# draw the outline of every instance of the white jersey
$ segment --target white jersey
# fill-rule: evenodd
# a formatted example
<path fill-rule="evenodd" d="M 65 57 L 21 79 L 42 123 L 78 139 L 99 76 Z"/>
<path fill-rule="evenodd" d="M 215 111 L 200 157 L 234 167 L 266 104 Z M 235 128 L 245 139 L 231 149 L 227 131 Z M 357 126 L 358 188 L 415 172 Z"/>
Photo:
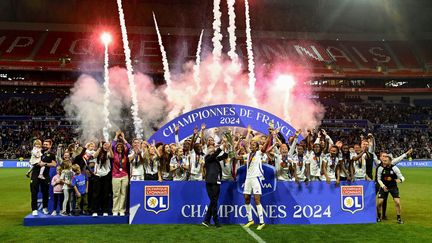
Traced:
<path fill-rule="evenodd" d="M 232 171 L 233 167 L 233 161 L 236 163 L 238 163 L 238 161 L 235 161 L 234 159 L 228 158 L 227 159 L 219 161 L 222 171 L 222 181 L 232 181 L 233 179 L 233 175 Z M 238 165 L 236 164 L 237 166 L 235 167 L 238 168 Z"/>
<path fill-rule="evenodd" d="M 324 161 L 326 161 L 326 156 L 323 154 L 319 155 L 321 156 L 316 156 L 315 153 L 312 152 L 308 158 L 308 159 L 310 166 L 310 175 L 313 176 L 317 177 L 321 177 L 321 166 Z"/>
<path fill-rule="evenodd" d="M 192 181 L 199 181 L 203 180 L 202 167 L 203 169 L 204 161 L 204 156 L 202 155 L 197 155 L 193 149 L 188 156 L 189 157 L 190 171 L 190 178 L 188 178 Z"/>
<path fill-rule="evenodd" d="M 160 164 L 159 160 L 157 156 L 150 156 L 150 157 L 145 159 L 144 164 L 144 170 L 145 174 L 147 174 L 154 175 L 158 173 L 158 171 Z"/>
<path fill-rule="evenodd" d="M 189 162 L 187 157 L 185 156 L 184 156 L 178 160 L 176 155 L 171 158 L 170 165 L 170 166 L 174 166 L 176 168 L 174 171 L 173 180 L 176 181 L 186 181 L 187 178 L 186 169 L 183 168 L 183 165 L 189 166 Z"/>
<path fill-rule="evenodd" d="M 354 161 L 354 165 L 355 175 L 356 179 L 365 179 L 366 177 L 366 154 L 363 154 L 359 160 Z M 356 154 L 355 156 L 357 156 Z"/>
<path fill-rule="evenodd" d="M 264 172 L 263 174 L 262 163 L 264 158 L 264 155 L 266 155 L 259 150 L 254 153 L 252 152 L 246 155 L 245 158 L 247 168 L 247 172 L 246 179 L 251 178 L 256 178 L 258 177 L 262 179 L 264 178 Z"/>
<path fill-rule="evenodd" d="M 296 154 L 291 157 L 296 169 L 296 174 L 299 181 L 305 181 L 306 179 L 306 174 L 305 172 L 306 164 L 309 164 L 310 162 L 307 157 L 306 155 L 300 156 Z"/>
<path fill-rule="evenodd" d="M 342 160 L 342 165 L 345 169 L 347 173 L 351 173 L 349 172 L 350 168 L 350 162 L 355 155 L 356 154 L 350 153 L 349 158 L 344 158 L 342 153 L 339 160 Z M 348 177 L 348 176 L 344 171 L 344 169 L 343 171 L 341 167 L 340 172 L 340 176 L 343 177 Z"/>
<path fill-rule="evenodd" d="M 143 176 L 144 174 L 144 170 L 142 162 L 142 153 L 140 153 L 134 154 L 136 153 L 132 150 L 130 150 L 130 152 L 128 156 L 131 163 L 131 176 Z"/>
<path fill-rule="evenodd" d="M 286 156 L 279 154 L 275 154 L 275 165 L 277 177 L 278 180 L 283 181 L 289 181 L 291 180 L 291 176 L 289 172 L 289 166 L 292 162 L 292 161 L 287 154 Z M 282 167 L 282 163 L 286 163 L 286 167 Z"/>
<path fill-rule="evenodd" d="M 336 179 L 336 168 L 340 159 L 337 155 L 335 158 L 332 158 L 330 154 L 326 154 L 326 156 L 325 160 L 327 164 L 326 170 L 327 174 L 331 181 L 335 181 Z M 321 178 L 322 180 L 326 180 L 326 179 L 325 175 L 322 175 Z"/>

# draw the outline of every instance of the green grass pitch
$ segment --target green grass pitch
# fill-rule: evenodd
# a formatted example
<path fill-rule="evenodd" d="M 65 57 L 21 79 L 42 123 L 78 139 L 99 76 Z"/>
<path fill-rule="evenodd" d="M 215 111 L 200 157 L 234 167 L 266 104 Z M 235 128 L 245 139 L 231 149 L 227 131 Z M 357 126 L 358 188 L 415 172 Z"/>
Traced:
<path fill-rule="evenodd" d="M 238 225 L 226 225 L 218 229 L 213 227 L 208 229 L 198 225 L 101 225 L 67 226 L 25 227 L 22 224 L 24 216 L 30 213 L 30 203 L 29 180 L 25 176 L 26 169 L 0 169 L 0 242 L 98 242 L 235 242 L 255 242 L 252 237 Z M 388 206 L 388 220 L 379 224 L 349 225 L 269 225 L 262 231 L 258 232 L 254 226 L 253 231 L 266 242 L 400 242 L 432 242 L 432 207 L 428 204 L 432 203 L 432 168 L 402 168 L 402 172 L 406 178 L 406 182 L 400 185 L 402 209 L 402 219 L 406 222 L 403 226 L 396 224 L 396 217 L 393 203 L 390 199 Z"/>

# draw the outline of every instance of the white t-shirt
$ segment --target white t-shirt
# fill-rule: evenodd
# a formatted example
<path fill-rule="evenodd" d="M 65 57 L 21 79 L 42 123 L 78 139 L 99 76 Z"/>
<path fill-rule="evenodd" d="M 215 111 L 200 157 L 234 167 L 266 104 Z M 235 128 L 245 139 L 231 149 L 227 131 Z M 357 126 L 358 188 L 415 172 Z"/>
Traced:
<path fill-rule="evenodd" d="M 68 184 L 71 184 L 72 180 L 74 174 L 71 169 L 66 169 L 62 171 L 60 178 L 62 180 L 66 183 L 63 184 L 63 190 L 67 189 L 71 189 L 74 188 L 70 185 L 66 185 Z"/>
<path fill-rule="evenodd" d="M 102 164 L 102 161 L 100 164 L 96 162 L 95 165 L 95 170 L 94 170 L 96 175 L 102 177 L 102 176 L 106 176 L 111 170 L 111 166 L 110 159 L 108 158 L 106 158 L 106 160 L 104 164 Z"/>
<path fill-rule="evenodd" d="M 233 180 L 232 171 L 232 159 L 228 159 L 230 158 L 223 160 L 219 161 L 222 171 L 222 181 Z"/>
<path fill-rule="evenodd" d="M 198 179 L 198 181 L 203 179 L 202 170 L 202 168 L 204 164 L 204 156 L 202 155 L 197 155 L 193 149 L 188 156 L 189 157 L 190 171 L 190 180 L 197 181 Z"/>
<path fill-rule="evenodd" d="M 254 153 L 250 153 L 245 156 L 245 159 L 247 167 L 247 172 L 246 179 L 251 178 L 255 178 L 260 177 L 262 180 L 264 177 L 262 166 L 262 164 L 264 157 L 265 154 L 259 150 Z"/>
<path fill-rule="evenodd" d="M 182 165 L 184 164 L 188 166 L 189 164 L 188 158 L 185 156 L 184 156 L 179 160 L 177 160 L 177 156 L 173 156 L 171 159 L 170 164 L 170 166 L 175 166 L 176 168 L 176 170 L 174 170 L 174 174 L 173 179 L 175 181 L 186 181 L 187 178 L 186 169 L 183 169 Z"/>
<path fill-rule="evenodd" d="M 32 165 L 39 164 L 37 163 L 41 162 L 41 157 L 42 155 L 41 148 L 33 147 L 32 151 L 31 152 L 31 157 L 29 161 L 30 164 Z"/>

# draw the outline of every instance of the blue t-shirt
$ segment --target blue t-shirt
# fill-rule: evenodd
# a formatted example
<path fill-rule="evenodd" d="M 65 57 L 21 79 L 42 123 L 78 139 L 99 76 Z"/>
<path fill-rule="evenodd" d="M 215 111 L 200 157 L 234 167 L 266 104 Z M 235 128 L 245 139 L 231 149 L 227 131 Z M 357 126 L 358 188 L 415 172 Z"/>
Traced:
<path fill-rule="evenodd" d="M 77 175 L 75 175 L 72 180 L 72 186 L 76 186 L 80 194 L 83 195 L 86 193 L 86 183 L 87 179 L 85 175 L 81 174 Z"/>

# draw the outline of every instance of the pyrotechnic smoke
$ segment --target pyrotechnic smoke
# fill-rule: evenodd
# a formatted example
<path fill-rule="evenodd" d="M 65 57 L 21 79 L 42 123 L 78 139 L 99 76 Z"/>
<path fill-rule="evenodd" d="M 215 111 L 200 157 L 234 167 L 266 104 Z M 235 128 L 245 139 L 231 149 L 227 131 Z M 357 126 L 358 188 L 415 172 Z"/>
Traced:
<path fill-rule="evenodd" d="M 221 33 L 221 17 L 220 4 L 220 0 L 214 0 L 213 4 L 213 15 L 214 13 L 213 29 L 214 31 L 212 40 L 213 44 L 213 48 L 212 55 L 213 61 L 208 67 L 206 71 L 209 76 L 209 85 L 207 88 L 207 92 L 204 99 L 205 103 L 209 103 L 213 95 L 213 92 L 216 85 L 221 76 L 222 68 L 221 64 L 222 48 L 222 44 L 221 42 L 223 37 Z"/>
<path fill-rule="evenodd" d="M 260 90 L 264 90 L 263 97 L 260 101 L 260 104 L 263 109 L 281 117 L 287 122 L 297 129 L 301 129 L 305 131 L 319 126 L 324 115 L 324 108 L 318 103 L 311 98 L 312 94 L 310 87 L 304 84 L 305 80 L 308 76 L 305 72 L 298 76 L 290 74 L 283 66 L 289 66 L 289 63 L 282 63 L 281 65 L 276 65 L 272 72 L 271 77 L 267 79 L 263 78 L 261 83 L 265 83 L 265 86 L 259 88 Z"/>
<path fill-rule="evenodd" d="M 249 5 L 248 0 L 245 0 L 245 7 L 246 29 L 246 43 L 248 60 L 249 80 L 249 85 L 248 94 L 250 97 L 252 101 L 253 105 L 257 106 L 258 104 L 255 94 L 255 86 L 256 80 L 254 71 L 255 67 L 254 59 L 253 55 L 252 44 L 251 31 L 250 22 Z"/>
<path fill-rule="evenodd" d="M 212 51 L 213 57 L 215 62 L 219 62 L 222 54 L 222 44 L 221 42 L 223 37 L 221 33 L 221 14 L 222 16 L 220 9 L 220 0 L 214 0 L 213 4 L 213 12 L 214 16 L 213 27 L 214 32 L 212 40 L 213 44 L 213 53 Z"/>
<path fill-rule="evenodd" d="M 109 65 L 108 44 L 109 43 L 104 43 L 105 48 L 104 53 L 104 92 L 105 90 L 104 97 L 104 104 L 103 109 L 105 125 L 103 129 L 103 133 L 104 139 L 105 141 L 109 141 L 109 132 L 112 126 L 109 117 L 110 112 L 109 107 L 109 99 L 110 95 L 109 82 L 109 71 L 108 69 Z"/>
<path fill-rule="evenodd" d="M 228 29 L 229 37 L 230 50 L 228 51 L 228 55 L 234 63 L 238 61 L 238 56 L 236 53 L 236 37 L 235 30 L 236 32 L 235 19 L 236 18 L 234 4 L 235 4 L 235 0 L 229 0 L 227 1 L 228 7 L 229 25 Z"/>
<path fill-rule="evenodd" d="M 152 135 L 154 127 L 160 127 L 170 120 L 174 115 L 207 105 L 229 103 L 242 104 L 261 108 L 284 119 L 296 128 L 308 129 L 317 127 L 323 117 L 324 109 L 310 98 L 312 94 L 310 87 L 303 84 L 309 76 L 306 69 L 300 74 L 291 72 L 286 67 L 292 64 L 288 62 L 279 63 L 269 70 L 256 69 L 256 73 L 260 81 L 255 89 L 255 72 L 250 31 L 249 6 L 246 0 L 246 29 L 249 75 L 242 73 L 241 61 L 235 62 L 221 56 L 220 14 L 219 7 L 220 1 L 215 0 L 214 12 L 216 17 L 213 26 L 215 31 L 213 41 L 215 55 L 209 55 L 201 60 L 202 30 L 199 38 L 195 62 L 186 63 L 181 73 L 170 76 L 168 63 L 155 17 L 154 18 L 159 41 L 161 48 L 164 70 L 168 70 L 167 85 L 156 87 L 150 77 L 137 73 L 133 76 L 123 14 L 121 10 L 121 1 L 119 0 L 119 13 L 122 25 L 122 30 L 127 70 L 120 68 L 110 68 L 108 77 L 110 94 L 109 99 L 109 118 L 112 125 L 111 132 L 120 127 L 124 129 L 124 125 L 118 125 L 128 118 L 121 111 L 126 108 L 133 107 L 132 112 L 134 118 L 135 132 L 144 130 L 145 137 Z M 101 137 L 105 119 L 100 119 L 105 116 L 103 107 L 106 96 L 102 99 L 104 87 L 91 77 L 83 75 L 76 83 L 69 96 L 64 102 L 67 117 L 77 119 L 81 139 L 85 141 Z M 231 28 L 230 42 L 236 36 Z M 249 87 L 247 91 L 248 95 L 244 95 L 245 87 Z M 137 128 L 136 121 L 144 126 Z M 132 81 L 125 82 L 126 78 Z M 141 91 L 136 94 L 135 90 Z"/>
<path fill-rule="evenodd" d="M 142 121 L 139 117 L 138 111 L 139 111 L 135 81 L 134 80 L 133 69 L 131 61 L 131 52 L 129 46 L 125 21 L 124 14 L 122 6 L 122 0 L 117 0 L 118 10 L 122 36 L 125 58 L 127 73 L 128 82 L 132 100 L 131 111 L 135 130 L 135 134 L 137 138 L 141 138 L 143 131 L 142 125 Z"/>
<path fill-rule="evenodd" d="M 166 82 L 168 90 L 169 89 L 170 89 L 172 81 L 171 78 L 170 70 L 169 69 L 169 65 L 166 52 L 164 47 L 163 44 L 162 39 L 159 28 L 157 22 L 154 12 L 153 13 L 153 18 L 157 35 L 162 58 L 162 62 L 164 71 L 164 78 Z"/>
<path fill-rule="evenodd" d="M 192 68 L 193 70 L 193 75 L 194 85 L 189 86 L 187 89 L 191 96 L 186 98 L 189 100 L 185 105 L 183 111 L 183 113 L 190 111 L 192 108 L 192 101 L 191 103 L 192 98 L 190 97 L 196 96 L 201 91 L 200 76 L 200 71 L 201 55 L 201 51 L 202 39 L 204 30 L 202 30 L 199 39 L 196 54 L 196 58 L 195 63 Z"/>
<path fill-rule="evenodd" d="M 70 96 L 63 101 L 64 108 L 66 112 L 66 116 L 77 120 L 78 125 L 77 131 L 82 141 L 88 141 L 100 139 L 102 135 L 102 129 L 105 125 L 105 120 L 103 119 L 104 115 L 103 110 L 103 104 L 104 100 L 99 97 L 103 97 L 104 93 L 103 89 L 99 83 L 93 78 L 87 75 L 83 75 L 75 82 L 74 86 L 71 90 Z"/>
<path fill-rule="evenodd" d="M 160 32 L 155 15 L 153 12 L 153 18 L 158 38 L 158 41 L 162 57 L 162 61 L 164 72 L 164 78 L 166 82 L 166 89 L 165 91 L 167 99 L 170 104 L 173 104 L 172 109 L 169 113 L 168 116 L 169 119 L 172 119 L 179 115 L 184 107 L 191 107 L 189 100 L 187 97 L 182 100 L 184 102 L 174 102 L 172 101 L 172 97 L 180 94 L 172 89 L 172 82 L 171 77 L 167 55 L 165 49 L 163 45 L 162 38 Z"/>
<path fill-rule="evenodd" d="M 193 94 L 195 95 L 199 93 L 201 89 L 200 78 L 200 73 L 201 55 L 201 49 L 203 34 L 204 30 L 202 30 L 200 34 L 196 54 L 196 59 L 195 64 L 193 68 L 193 76 L 195 87 Z"/>

